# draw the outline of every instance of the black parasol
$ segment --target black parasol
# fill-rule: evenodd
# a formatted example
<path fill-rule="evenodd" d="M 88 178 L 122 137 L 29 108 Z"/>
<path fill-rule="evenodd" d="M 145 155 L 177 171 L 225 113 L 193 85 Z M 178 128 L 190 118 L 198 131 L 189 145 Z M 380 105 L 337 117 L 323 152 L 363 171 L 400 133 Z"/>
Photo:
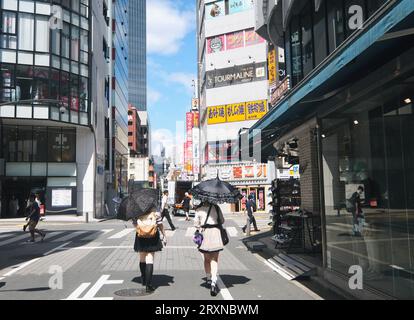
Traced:
<path fill-rule="evenodd" d="M 126 221 L 148 214 L 152 211 L 158 209 L 159 199 L 159 191 L 156 189 L 133 189 L 126 198 L 121 201 L 118 211 L 117 218 L 118 219 Z"/>
<path fill-rule="evenodd" d="M 190 191 L 194 198 L 198 199 L 204 202 L 208 202 L 214 204 L 231 203 L 235 203 L 239 201 L 243 197 L 238 189 L 227 182 L 221 181 L 218 177 L 214 179 L 202 182 L 196 186 Z"/>

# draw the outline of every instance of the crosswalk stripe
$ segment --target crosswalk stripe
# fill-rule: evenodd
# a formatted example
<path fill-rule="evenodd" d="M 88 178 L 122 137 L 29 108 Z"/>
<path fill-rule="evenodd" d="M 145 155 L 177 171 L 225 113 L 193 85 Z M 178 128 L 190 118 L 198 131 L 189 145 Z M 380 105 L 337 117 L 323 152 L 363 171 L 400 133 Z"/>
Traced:
<path fill-rule="evenodd" d="M 109 239 L 118 239 L 122 238 L 126 236 L 130 233 L 134 231 L 136 229 L 130 228 L 126 229 L 125 229 L 115 234 L 108 238 Z"/>
<path fill-rule="evenodd" d="M 29 238 L 29 234 L 25 234 L 18 236 L 16 236 L 12 235 L 12 238 L 5 240 L 0 242 L 0 247 L 3 246 L 16 242 L 21 241 L 19 240 L 27 239 Z"/>
<path fill-rule="evenodd" d="M 192 237 L 194 234 L 196 230 L 196 228 L 194 227 L 188 227 L 186 231 L 185 237 Z"/>
<path fill-rule="evenodd" d="M 75 231 L 70 233 L 65 236 L 61 237 L 59 237 L 51 241 L 52 242 L 65 242 L 69 240 L 79 236 L 83 234 L 88 233 L 87 231 Z"/>
<path fill-rule="evenodd" d="M 165 230 L 165 231 L 167 238 L 172 238 L 175 234 L 176 231 L 174 230 L 175 231 L 169 230 Z"/>
<path fill-rule="evenodd" d="M 85 237 L 81 240 L 89 241 L 92 241 L 97 239 L 97 238 L 110 232 L 114 230 L 115 229 L 104 229 L 102 230 L 96 231 Z"/>
<path fill-rule="evenodd" d="M 234 227 L 227 227 L 226 229 L 230 237 L 236 237 L 238 236 L 238 232 L 236 228 Z"/>

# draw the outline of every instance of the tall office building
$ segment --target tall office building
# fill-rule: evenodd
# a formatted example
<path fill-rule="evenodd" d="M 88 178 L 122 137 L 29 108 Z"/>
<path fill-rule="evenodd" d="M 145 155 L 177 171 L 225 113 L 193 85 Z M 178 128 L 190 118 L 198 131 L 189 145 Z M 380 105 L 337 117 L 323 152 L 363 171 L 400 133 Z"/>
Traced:
<path fill-rule="evenodd" d="M 60 6 L 45 1 L 1 0 L 0 5 L 1 24 L 0 87 L 0 218 L 24 216 L 25 201 L 30 193 L 40 193 L 47 214 L 92 214 L 98 218 L 104 216 L 105 180 L 105 118 L 109 105 L 107 90 L 109 86 L 108 52 L 107 48 L 109 21 L 106 1 L 62 1 Z"/>
<path fill-rule="evenodd" d="M 129 47 L 129 103 L 136 107 L 140 111 L 147 111 L 147 81 L 146 58 L 146 0 L 135 0 L 133 1 L 129 1 L 129 36 L 128 34 Z"/>
<path fill-rule="evenodd" d="M 112 46 L 112 72 L 111 95 L 111 120 L 109 126 L 112 127 L 111 134 L 110 154 L 111 160 L 110 162 L 112 175 L 112 181 L 108 189 L 119 194 L 127 192 L 127 183 L 128 179 L 127 175 L 128 157 L 128 82 L 128 78 L 129 74 L 128 69 L 128 57 L 129 53 L 128 40 L 128 0 L 112 0 L 112 39 L 111 48 Z M 114 195 L 109 193 L 109 197 L 108 202 Z"/>
<path fill-rule="evenodd" d="M 257 207 L 259 211 L 265 210 L 267 205 L 267 191 L 269 187 L 267 169 L 267 165 L 259 163 L 259 159 L 240 159 L 238 151 L 239 139 L 239 133 L 252 126 L 267 113 L 268 86 L 267 67 L 267 42 L 254 32 L 255 18 L 252 0 L 202 0 L 197 2 L 198 50 L 199 71 L 198 75 L 200 106 L 200 160 L 202 167 L 201 173 L 204 179 L 214 178 L 219 174 L 221 178 L 237 186 L 244 195 L 254 194 L 257 201 Z M 238 202 L 234 207 L 225 210 L 240 211 L 245 210 L 245 200 Z"/>

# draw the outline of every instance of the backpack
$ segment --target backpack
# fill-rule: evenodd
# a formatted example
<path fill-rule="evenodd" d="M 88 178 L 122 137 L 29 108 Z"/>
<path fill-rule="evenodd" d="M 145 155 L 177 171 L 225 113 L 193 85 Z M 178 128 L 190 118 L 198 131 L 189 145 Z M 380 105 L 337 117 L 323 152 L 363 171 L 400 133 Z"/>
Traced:
<path fill-rule="evenodd" d="M 158 230 L 157 219 L 155 213 L 150 213 L 137 219 L 137 225 L 136 229 L 137 235 L 140 238 L 154 238 L 156 235 Z"/>

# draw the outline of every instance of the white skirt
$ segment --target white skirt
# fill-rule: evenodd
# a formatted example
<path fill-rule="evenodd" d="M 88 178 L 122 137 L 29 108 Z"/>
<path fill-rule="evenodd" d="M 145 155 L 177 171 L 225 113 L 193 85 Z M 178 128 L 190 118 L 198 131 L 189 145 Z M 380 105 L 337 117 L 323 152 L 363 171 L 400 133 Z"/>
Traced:
<path fill-rule="evenodd" d="M 215 227 L 213 228 L 207 228 L 202 232 L 203 236 L 203 240 L 202 244 L 199 249 L 200 252 L 204 253 L 208 253 L 221 251 L 225 248 L 222 241 L 220 229 Z"/>

